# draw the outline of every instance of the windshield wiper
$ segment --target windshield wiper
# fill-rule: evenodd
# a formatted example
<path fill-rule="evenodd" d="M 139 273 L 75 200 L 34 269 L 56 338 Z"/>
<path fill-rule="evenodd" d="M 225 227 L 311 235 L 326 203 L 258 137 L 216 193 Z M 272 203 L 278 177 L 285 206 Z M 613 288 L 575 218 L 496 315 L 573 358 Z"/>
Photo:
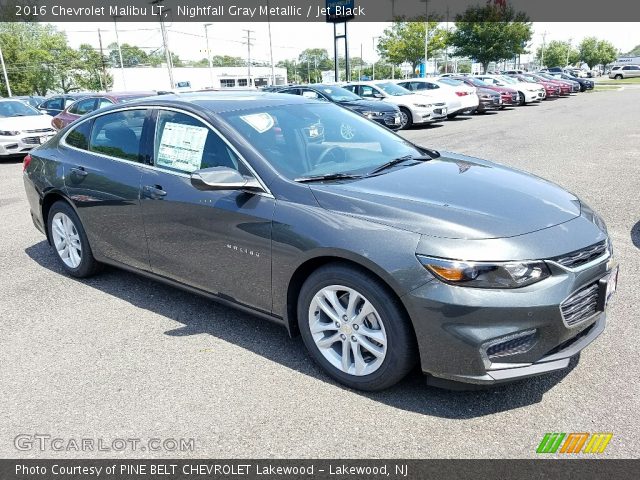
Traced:
<path fill-rule="evenodd" d="M 396 158 L 385 163 L 376 168 L 367 174 L 367 176 L 374 175 L 390 168 L 400 163 L 407 161 L 415 161 L 422 162 L 432 160 L 432 157 L 428 156 L 420 156 L 404 155 L 406 156 Z"/>
<path fill-rule="evenodd" d="M 333 173 L 329 174 L 312 176 L 299 177 L 294 179 L 294 181 L 302 183 L 314 182 L 319 181 L 337 180 L 348 179 L 358 179 L 363 177 L 360 175 L 341 173 Z"/>

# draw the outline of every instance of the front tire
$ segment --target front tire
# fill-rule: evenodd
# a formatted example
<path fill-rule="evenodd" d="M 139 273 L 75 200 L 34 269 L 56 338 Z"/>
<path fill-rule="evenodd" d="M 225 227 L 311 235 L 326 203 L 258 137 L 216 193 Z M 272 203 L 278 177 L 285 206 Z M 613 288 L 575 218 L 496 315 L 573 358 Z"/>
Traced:
<path fill-rule="evenodd" d="M 369 391 L 381 390 L 390 387 L 406 376 L 416 362 L 416 350 L 414 333 L 399 302 L 378 279 L 360 270 L 337 264 L 330 264 L 315 271 L 305 282 L 299 295 L 297 312 L 300 331 L 305 345 L 313 359 L 333 378 L 351 388 Z"/>
<path fill-rule="evenodd" d="M 519 106 L 523 106 L 526 105 L 526 100 L 525 95 L 521 92 L 519 92 Z"/>
<path fill-rule="evenodd" d="M 59 261 L 66 273 L 77 278 L 84 278 L 95 274 L 101 266 L 94 258 L 84 229 L 79 218 L 71 206 L 63 201 L 58 201 L 52 205 L 47 218 L 47 226 L 51 245 Z"/>
<path fill-rule="evenodd" d="M 619 75 L 615 75 L 614 78 L 615 80 L 619 80 L 623 78 L 622 75 L 618 74 Z"/>
<path fill-rule="evenodd" d="M 455 118 L 459 115 L 459 112 L 455 112 L 457 113 L 452 113 L 447 115 L 447 117 L 450 121 L 451 120 Z"/>
<path fill-rule="evenodd" d="M 408 108 L 404 107 L 400 107 L 401 122 L 400 129 L 407 129 L 411 127 L 413 125 L 412 114 Z"/>

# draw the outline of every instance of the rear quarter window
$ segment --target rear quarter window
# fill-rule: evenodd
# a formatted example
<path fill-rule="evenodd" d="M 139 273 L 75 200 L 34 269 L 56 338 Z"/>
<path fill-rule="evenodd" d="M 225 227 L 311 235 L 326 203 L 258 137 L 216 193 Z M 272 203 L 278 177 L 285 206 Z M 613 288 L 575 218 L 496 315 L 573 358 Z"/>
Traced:
<path fill-rule="evenodd" d="M 84 150 L 88 150 L 89 146 L 89 139 L 91 131 L 91 121 L 85 121 L 74 128 L 70 131 L 65 140 L 68 145 Z"/>

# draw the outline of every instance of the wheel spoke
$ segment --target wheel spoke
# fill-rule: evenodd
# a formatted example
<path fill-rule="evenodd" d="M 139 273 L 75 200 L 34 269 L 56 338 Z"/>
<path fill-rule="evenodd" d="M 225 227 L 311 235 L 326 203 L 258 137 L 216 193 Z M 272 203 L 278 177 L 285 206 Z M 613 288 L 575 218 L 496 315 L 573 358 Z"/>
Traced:
<path fill-rule="evenodd" d="M 337 328 L 333 322 L 326 323 L 319 320 L 317 320 L 312 324 L 310 326 L 310 330 L 312 334 L 321 333 L 321 332 L 330 331 L 335 331 L 338 329 Z"/>
<path fill-rule="evenodd" d="M 315 300 L 318 306 L 333 322 L 337 322 L 341 321 L 340 315 L 325 301 L 325 296 L 321 294 L 316 296 Z"/>
<path fill-rule="evenodd" d="M 335 290 L 325 289 L 321 292 L 324 298 L 330 304 L 339 319 L 344 313 L 344 309 L 340 303 Z"/>
<path fill-rule="evenodd" d="M 362 375 L 367 365 L 363 357 L 359 344 L 355 342 L 351 342 L 351 347 L 354 359 L 355 367 L 355 375 Z"/>
<path fill-rule="evenodd" d="M 386 335 L 380 330 L 375 330 L 362 326 L 358 331 L 359 334 L 372 340 L 383 345 L 386 345 Z"/>
<path fill-rule="evenodd" d="M 316 341 L 316 345 L 320 348 L 328 348 L 332 346 L 336 342 L 340 341 L 340 337 L 339 333 L 335 333 L 335 334 Z"/>
<path fill-rule="evenodd" d="M 57 220 L 52 223 L 52 228 L 54 233 L 58 236 L 64 238 L 65 236 L 64 227 L 61 220 Z"/>
<path fill-rule="evenodd" d="M 375 356 L 380 357 L 384 355 L 384 348 L 378 346 L 374 344 L 365 337 L 360 335 L 358 338 L 358 343 L 365 349 Z"/>
<path fill-rule="evenodd" d="M 347 373 L 351 365 L 350 352 L 350 343 L 348 339 L 342 341 L 342 359 L 341 357 L 342 370 Z"/>
<path fill-rule="evenodd" d="M 370 314 L 375 312 L 375 311 L 372 305 L 369 301 L 365 300 L 360 311 L 354 320 L 354 323 L 361 324 L 367 316 L 371 315 Z"/>
<path fill-rule="evenodd" d="M 362 299 L 361 295 L 354 291 L 351 291 L 349 295 L 348 306 L 347 304 L 346 314 L 349 319 L 352 319 L 355 315 L 355 310 L 358 305 Z"/>

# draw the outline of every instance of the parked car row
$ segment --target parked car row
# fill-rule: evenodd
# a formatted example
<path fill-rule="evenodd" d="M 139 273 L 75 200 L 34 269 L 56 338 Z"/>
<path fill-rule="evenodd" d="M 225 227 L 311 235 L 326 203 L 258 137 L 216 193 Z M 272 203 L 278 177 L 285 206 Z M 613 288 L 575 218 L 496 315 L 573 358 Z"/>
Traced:
<path fill-rule="evenodd" d="M 452 119 L 461 114 L 483 113 L 490 110 L 500 110 L 508 106 L 523 105 L 553 97 L 564 96 L 594 88 L 593 81 L 575 77 L 562 72 L 548 73 L 544 72 L 528 73 L 474 75 L 470 76 L 449 74 L 441 77 L 392 80 L 358 81 L 339 84 L 320 84 L 267 87 L 266 91 L 298 95 L 339 104 L 380 123 L 393 130 Z"/>

